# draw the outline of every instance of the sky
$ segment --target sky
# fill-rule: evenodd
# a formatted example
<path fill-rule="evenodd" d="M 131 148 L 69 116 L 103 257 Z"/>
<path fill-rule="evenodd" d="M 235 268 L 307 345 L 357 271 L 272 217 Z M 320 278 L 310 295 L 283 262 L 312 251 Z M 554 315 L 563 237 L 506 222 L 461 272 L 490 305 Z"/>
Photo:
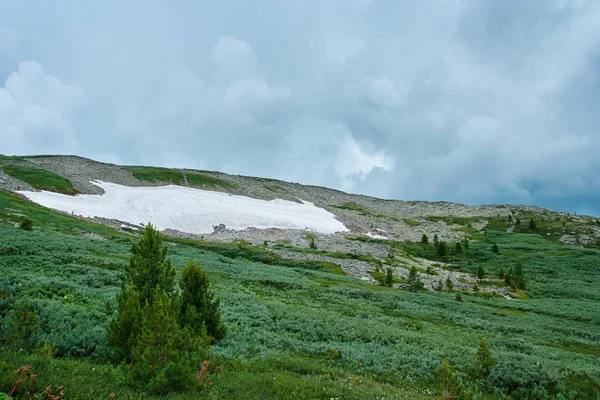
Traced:
<path fill-rule="evenodd" d="M 539 205 L 560 210 L 600 216 L 600 1 L 568 0 L 501 1 L 497 0 L 329 0 L 325 1 L 241 0 L 206 1 L 108 0 L 99 2 L 72 0 L 0 0 L 0 154 L 75 154 L 106 162 L 206 169 L 325 186 L 384 198 L 459 202 L 469 204 L 511 203 Z"/>

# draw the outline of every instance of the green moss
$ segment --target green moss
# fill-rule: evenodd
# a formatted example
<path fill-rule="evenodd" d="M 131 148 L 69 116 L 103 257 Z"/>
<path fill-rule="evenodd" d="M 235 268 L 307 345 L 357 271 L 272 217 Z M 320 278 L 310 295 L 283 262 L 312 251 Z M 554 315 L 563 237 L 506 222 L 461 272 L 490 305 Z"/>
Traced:
<path fill-rule="evenodd" d="M 71 195 L 77 194 L 77 192 L 70 181 L 51 172 L 44 169 L 30 167 L 19 165 L 5 165 L 2 170 L 7 174 L 15 178 L 27 183 L 36 189 L 56 192 Z"/>

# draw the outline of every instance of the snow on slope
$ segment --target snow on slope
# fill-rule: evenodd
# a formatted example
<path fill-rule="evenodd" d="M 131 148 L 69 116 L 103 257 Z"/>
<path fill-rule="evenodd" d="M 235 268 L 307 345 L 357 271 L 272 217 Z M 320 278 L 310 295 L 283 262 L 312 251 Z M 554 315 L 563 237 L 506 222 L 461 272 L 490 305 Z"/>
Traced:
<path fill-rule="evenodd" d="M 100 217 L 124 221 L 135 225 L 151 223 L 160 230 L 169 228 L 189 233 L 202 234 L 213 232 L 213 225 L 224 224 L 230 229 L 241 230 L 251 227 L 259 228 L 306 229 L 326 234 L 348 230 L 333 214 L 308 202 L 301 204 L 280 199 L 269 201 L 211 191 L 171 185 L 156 187 L 130 187 L 106 182 L 96 181 L 92 183 L 103 188 L 106 194 L 101 195 L 82 195 L 70 196 L 47 191 L 37 192 L 23 191 L 19 192 L 34 202 L 49 208 L 87 217 Z"/>

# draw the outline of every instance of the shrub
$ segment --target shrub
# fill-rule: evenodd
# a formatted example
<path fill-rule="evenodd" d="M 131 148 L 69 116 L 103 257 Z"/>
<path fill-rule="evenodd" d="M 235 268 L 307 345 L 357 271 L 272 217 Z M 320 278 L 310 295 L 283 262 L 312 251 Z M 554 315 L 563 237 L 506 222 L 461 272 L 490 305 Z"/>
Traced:
<path fill-rule="evenodd" d="M 492 252 L 497 253 L 499 253 L 499 249 L 496 243 L 495 242 L 492 246 Z"/>
<path fill-rule="evenodd" d="M 19 223 L 19 228 L 26 231 L 32 231 L 33 229 L 33 221 L 30 219 L 26 217 Z"/>
<path fill-rule="evenodd" d="M 14 310 L 10 311 L 4 324 L 4 341 L 10 344 L 14 344 L 28 348 L 33 348 L 37 341 L 40 325 L 38 317 L 35 311 L 32 309 L 28 300 L 17 304 Z"/>
<path fill-rule="evenodd" d="M 455 300 L 459 302 L 462 302 L 463 301 L 462 296 L 460 293 L 457 293 L 455 297 Z"/>
<path fill-rule="evenodd" d="M 427 245 L 429 242 L 428 236 L 425 234 L 423 234 L 421 239 L 420 243 L 424 245 Z"/>
<path fill-rule="evenodd" d="M 37 375 L 32 373 L 32 365 L 24 365 L 14 371 L 16 378 L 11 389 L 8 394 L 0 393 L 0 400 L 60 400 L 64 397 L 63 386 L 55 387 L 56 395 L 54 395 L 52 386 L 48 386 L 40 393 L 38 388 L 36 390 Z"/>
<path fill-rule="evenodd" d="M 527 362 L 521 357 L 516 356 L 509 359 L 501 359 L 495 366 L 491 368 L 488 383 L 501 391 L 506 393 L 513 398 L 528 399 L 549 398 L 557 388 L 557 381 L 546 372 L 539 363 L 533 364 Z"/>
<path fill-rule="evenodd" d="M 453 283 L 449 276 L 446 280 L 446 286 L 449 291 L 452 291 L 453 289 Z"/>

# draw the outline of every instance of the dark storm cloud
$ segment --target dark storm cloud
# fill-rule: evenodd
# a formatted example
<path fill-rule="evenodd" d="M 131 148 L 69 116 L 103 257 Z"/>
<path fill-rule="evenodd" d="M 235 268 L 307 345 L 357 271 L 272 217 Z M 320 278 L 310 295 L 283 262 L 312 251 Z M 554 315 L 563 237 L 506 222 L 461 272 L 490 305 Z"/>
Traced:
<path fill-rule="evenodd" d="M 442 0 L 437 2 L 364 0 L 319 2 L 243 1 L 205 2 L 112 1 L 100 2 L 9 0 L 0 3 L 0 83 L 0 153 L 75 153 L 112 162 L 196 167 L 324 185 L 385 197 L 488 203 L 492 202 L 539 203 L 573 211 L 600 212 L 593 202 L 600 197 L 600 138 L 598 130 L 600 119 L 600 7 L 596 1 L 538 1 L 518 2 Z"/>

